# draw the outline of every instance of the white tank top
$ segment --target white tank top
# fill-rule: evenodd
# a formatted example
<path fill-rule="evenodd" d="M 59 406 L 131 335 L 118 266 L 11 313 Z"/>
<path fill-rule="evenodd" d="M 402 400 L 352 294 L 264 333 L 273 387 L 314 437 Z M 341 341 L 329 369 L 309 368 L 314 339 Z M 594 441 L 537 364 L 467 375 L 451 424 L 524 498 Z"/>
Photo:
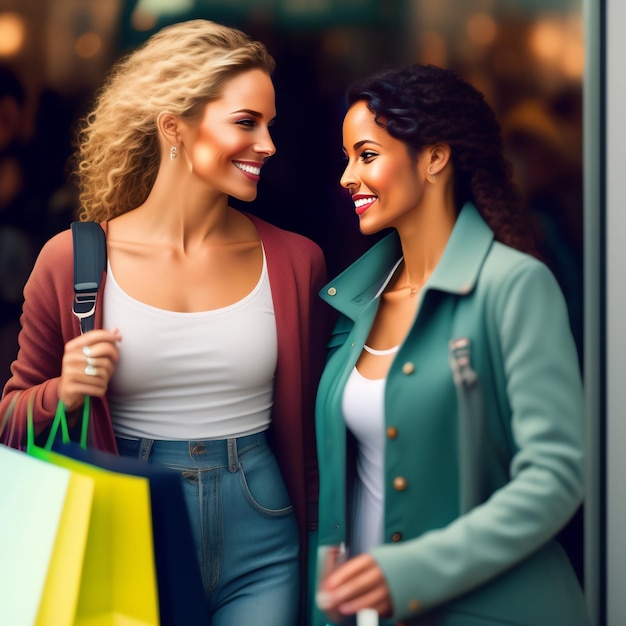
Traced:
<path fill-rule="evenodd" d="M 159 309 L 137 301 L 124 292 L 117 283 L 109 265 L 104 293 L 104 328 L 119 328 L 122 338 L 119 346 L 120 358 L 110 383 L 108 395 L 115 435 L 172 440 L 213 439 L 249 435 L 268 428 L 273 400 L 273 386 L 277 357 L 277 334 L 271 293 L 265 259 L 260 280 L 251 293 L 238 302 L 223 308 L 202 312 L 183 313 Z"/>
<path fill-rule="evenodd" d="M 351 556 L 365 552 L 382 543 L 383 537 L 384 502 L 384 485 L 383 481 L 385 442 L 384 432 L 385 426 L 384 402 L 386 379 L 368 379 L 362 376 L 355 367 L 348 378 L 342 398 L 342 409 L 346 426 L 356 438 L 357 448 L 356 476 L 352 520 L 352 541 L 350 547 Z"/>
<path fill-rule="evenodd" d="M 385 406 L 386 378 L 376 379 L 367 379 L 354 367 L 347 381 L 342 398 L 342 408 L 345 424 L 355 437 L 357 444 L 357 464 L 352 516 L 352 541 L 349 552 L 353 556 L 367 551 L 383 543 L 384 504 Z M 375 297 L 380 297 L 403 258 L 399 257 Z M 370 348 L 364 348 L 374 353 Z"/>

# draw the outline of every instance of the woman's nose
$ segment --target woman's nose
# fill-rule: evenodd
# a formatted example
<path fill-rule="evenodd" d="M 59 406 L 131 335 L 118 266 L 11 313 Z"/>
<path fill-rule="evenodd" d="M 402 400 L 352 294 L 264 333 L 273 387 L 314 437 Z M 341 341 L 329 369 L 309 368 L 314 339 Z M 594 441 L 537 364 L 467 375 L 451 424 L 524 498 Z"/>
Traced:
<path fill-rule="evenodd" d="M 255 150 L 260 153 L 266 155 L 266 158 L 268 158 L 276 153 L 276 148 L 274 143 L 271 138 L 269 131 L 266 131 L 261 139 L 256 143 Z"/>
<path fill-rule="evenodd" d="M 350 190 L 356 186 L 357 184 L 356 178 L 349 163 L 345 168 L 339 182 L 340 182 L 341 186 L 345 188 Z"/>

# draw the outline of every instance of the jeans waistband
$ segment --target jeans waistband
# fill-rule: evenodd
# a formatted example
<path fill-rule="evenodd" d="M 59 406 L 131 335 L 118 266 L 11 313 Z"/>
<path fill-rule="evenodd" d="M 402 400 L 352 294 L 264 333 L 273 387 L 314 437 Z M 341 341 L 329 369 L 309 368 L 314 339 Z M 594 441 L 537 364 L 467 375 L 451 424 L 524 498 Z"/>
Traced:
<path fill-rule="evenodd" d="M 138 459 L 147 462 L 154 455 L 168 454 L 187 455 L 191 461 L 195 460 L 203 463 L 220 464 L 227 464 L 229 471 L 236 472 L 239 468 L 239 456 L 252 447 L 267 443 L 266 430 L 255 434 L 232 438 L 209 440 L 157 440 L 146 438 L 118 437 L 118 444 L 123 443 L 126 449 L 130 443 Z"/>

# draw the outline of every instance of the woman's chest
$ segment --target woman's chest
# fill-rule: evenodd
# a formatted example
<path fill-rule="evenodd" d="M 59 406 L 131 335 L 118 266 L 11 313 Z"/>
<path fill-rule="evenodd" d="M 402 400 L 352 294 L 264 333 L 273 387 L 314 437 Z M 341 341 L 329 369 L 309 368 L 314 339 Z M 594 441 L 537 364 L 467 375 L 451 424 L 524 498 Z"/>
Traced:
<path fill-rule="evenodd" d="M 110 267 L 121 289 L 132 298 L 144 304 L 163 310 L 186 313 L 210 311 L 230 306 L 240 301 L 253 292 L 261 279 L 264 263 L 263 250 L 259 241 L 234 244 L 214 245 L 188 253 L 179 250 L 149 246 L 109 244 L 109 259 Z"/>

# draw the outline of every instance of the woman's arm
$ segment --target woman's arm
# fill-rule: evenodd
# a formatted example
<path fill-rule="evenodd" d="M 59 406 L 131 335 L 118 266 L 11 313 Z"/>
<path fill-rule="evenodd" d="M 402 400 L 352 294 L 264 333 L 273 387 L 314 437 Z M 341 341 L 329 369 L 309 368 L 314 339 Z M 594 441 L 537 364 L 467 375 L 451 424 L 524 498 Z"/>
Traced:
<path fill-rule="evenodd" d="M 24 289 L 24 303 L 20 320 L 21 328 L 18 338 L 19 348 L 17 358 L 11 366 L 11 377 L 6 383 L 0 403 L 0 421 L 4 426 L 0 434 L 1 442 L 17 448 L 25 446 L 27 404 L 32 401 L 35 426 L 40 431 L 50 424 L 56 410 L 64 342 L 61 304 L 58 299 L 60 295 L 68 296 L 64 306 L 71 312 L 73 289 L 72 282 L 73 266 L 71 262 L 71 240 L 63 232 L 45 244 L 40 253 Z M 69 242 L 69 265 L 65 259 L 64 250 Z M 8 410 L 16 396 L 18 396 L 10 416 Z M 62 272 L 68 272 L 67 280 L 63 280 Z"/>

